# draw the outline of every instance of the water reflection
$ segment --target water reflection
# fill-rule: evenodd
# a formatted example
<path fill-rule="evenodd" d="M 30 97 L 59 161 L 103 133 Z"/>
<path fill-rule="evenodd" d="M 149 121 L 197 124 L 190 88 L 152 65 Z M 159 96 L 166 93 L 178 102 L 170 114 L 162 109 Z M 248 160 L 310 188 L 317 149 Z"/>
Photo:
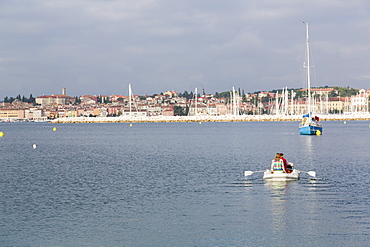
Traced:
<path fill-rule="evenodd" d="M 265 185 L 271 190 L 271 208 L 272 214 L 271 212 L 272 219 L 271 221 L 272 225 L 272 229 L 274 236 L 283 236 L 288 232 L 287 225 L 287 220 L 288 210 L 286 206 L 287 200 L 286 201 L 287 188 L 289 181 L 266 181 Z"/>
<path fill-rule="evenodd" d="M 290 181 L 268 181 L 267 179 L 265 185 L 269 187 L 274 195 L 277 197 L 280 197 L 286 194 L 287 183 Z"/>
<path fill-rule="evenodd" d="M 312 138 L 316 136 L 300 136 L 305 138 L 303 139 L 306 147 L 307 152 L 309 156 L 313 155 L 313 147 Z"/>

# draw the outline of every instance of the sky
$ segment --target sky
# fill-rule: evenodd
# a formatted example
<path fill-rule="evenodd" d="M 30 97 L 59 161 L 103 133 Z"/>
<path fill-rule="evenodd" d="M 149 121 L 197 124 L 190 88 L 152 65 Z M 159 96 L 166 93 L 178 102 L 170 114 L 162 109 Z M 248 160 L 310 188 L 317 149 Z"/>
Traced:
<path fill-rule="evenodd" d="M 278 89 L 305 87 L 305 71 L 303 64 L 305 57 L 305 21 L 309 22 L 310 49 L 314 74 L 311 86 L 337 86 L 370 89 L 370 2 L 366 0 L 219 0 L 114 0 L 0 0 L 0 99 L 20 95 L 37 97 L 42 95 L 61 94 L 63 88 L 67 88 L 67 95 L 78 96 L 87 94 L 96 95 L 128 94 L 128 84 L 132 85 L 133 94 L 146 95 L 158 94 L 169 90 L 194 92 L 196 87 L 200 93 L 203 88 L 206 93 L 224 92 L 233 89 L 243 89 L 245 93 Z"/>

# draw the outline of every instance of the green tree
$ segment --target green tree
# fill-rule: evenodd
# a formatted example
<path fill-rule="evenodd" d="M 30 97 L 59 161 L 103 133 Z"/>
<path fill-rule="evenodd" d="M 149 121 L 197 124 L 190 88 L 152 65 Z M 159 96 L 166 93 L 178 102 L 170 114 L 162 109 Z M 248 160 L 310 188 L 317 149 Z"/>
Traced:
<path fill-rule="evenodd" d="M 348 86 L 346 87 L 334 87 L 332 88 L 339 92 L 337 94 L 336 96 L 347 97 L 351 97 L 349 96 L 355 95 L 357 94 L 359 90 L 357 89 L 351 88 Z"/>
<path fill-rule="evenodd" d="M 219 93 L 218 95 L 219 97 L 217 98 L 230 98 L 230 91 L 226 91 L 226 92 Z"/>
<path fill-rule="evenodd" d="M 247 99 L 245 94 L 243 92 L 242 98 L 242 102 L 247 102 Z"/>
<path fill-rule="evenodd" d="M 269 102 L 270 98 L 270 96 L 268 93 L 267 96 L 261 98 L 261 102 L 264 103 Z"/>
<path fill-rule="evenodd" d="M 80 97 L 76 96 L 75 97 L 75 104 L 80 104 L 81 102 L 81 101 Z M 99 99 L 100 101 L 100 98 Z"/>
<path fill-rule="evenodd" d="M 29 103 L 31 103 L 35 104 L 35 99 L 31 93 L 28 100 Z"/>
<path fill-rule="evenodd" d="M 191 99 L 190 94 L 186 91 L 184 91 L 184 94 L 183 92 L 181 97 L 183 97 L 187 99 Z"/>
<path fill-rule="evenodd" d="M 174 106 L 174 115 L 177 116 L 183 116 L 185 115 L 184 108 L 180 106 Z"/>
<path fill-rule="evenodd" d="M 294 92 L 296 93 L 296 97 L 298 98 L 307 97 L 307 91 L 303 91 L 297 90 Z"/>

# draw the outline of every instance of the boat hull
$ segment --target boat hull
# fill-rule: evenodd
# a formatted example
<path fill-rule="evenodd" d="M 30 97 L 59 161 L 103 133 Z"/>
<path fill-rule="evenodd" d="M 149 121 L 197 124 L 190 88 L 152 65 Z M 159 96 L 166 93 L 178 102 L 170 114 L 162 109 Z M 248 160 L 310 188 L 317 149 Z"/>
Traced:
<path fill-rule="evenodd" d="M 316 126 L 306 125 L 308 126 L 302 126 L 299 128 L 301 136 L 302 135 L 317 135 L 319 130 L 319 133 L 321 136 L 322 132 L 322 127 Z"/>
<path fill-rule="evenodd" d="M 291 172 L 293 173 L 271 173 L 271 171 L 270 170 L 266 170 L 264 173 L 263 179 L 265 180 L 272 181 L 288 181 L 297 180 L 299 179 L 300 171 L 299 171 L 295 169 Z"/>

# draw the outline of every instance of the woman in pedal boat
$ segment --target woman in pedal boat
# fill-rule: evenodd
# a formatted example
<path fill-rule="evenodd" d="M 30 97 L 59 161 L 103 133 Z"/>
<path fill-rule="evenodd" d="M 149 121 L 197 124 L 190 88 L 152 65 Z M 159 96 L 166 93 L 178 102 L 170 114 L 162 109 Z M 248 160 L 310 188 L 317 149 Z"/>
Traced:
<path fill-rule="evenodd" d="M 286 172 L 284 168 L 284 162 L 282 158 L 281 160 L 281 153 L 276 153 L 276 155 L 274 159 L 272 160 L 271 167 L 271 172 L 274 173 L 274 172 L 279 173 L 284 173 Z"/>

